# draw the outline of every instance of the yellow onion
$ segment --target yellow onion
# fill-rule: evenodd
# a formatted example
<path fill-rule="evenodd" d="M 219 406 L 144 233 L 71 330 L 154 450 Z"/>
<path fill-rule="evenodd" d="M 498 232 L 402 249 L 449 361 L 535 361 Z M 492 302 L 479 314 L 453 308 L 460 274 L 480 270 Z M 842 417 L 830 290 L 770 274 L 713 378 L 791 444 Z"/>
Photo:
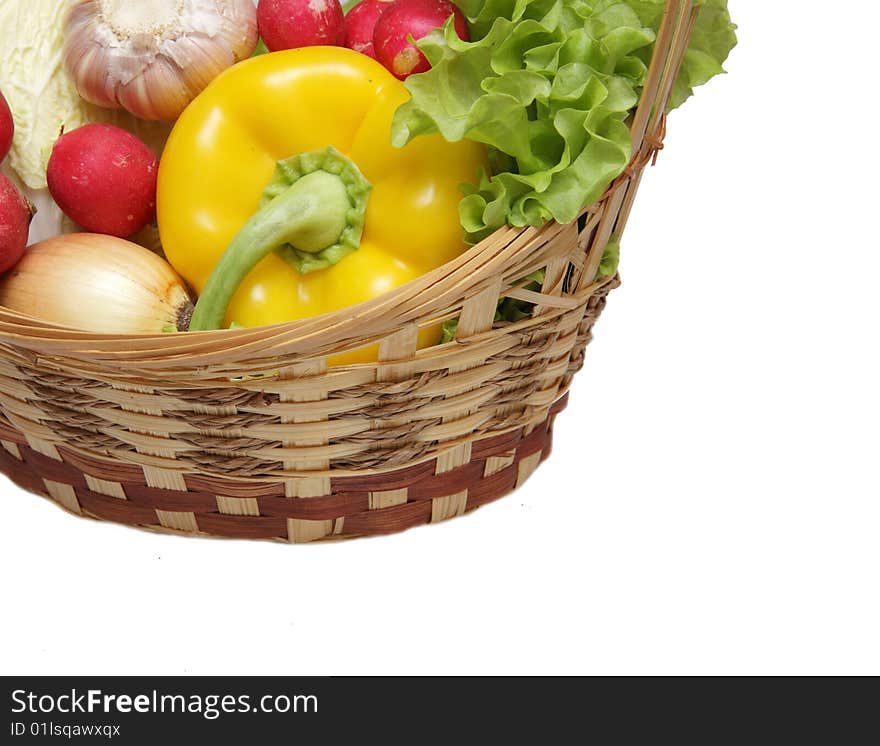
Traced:
<path fill-rule="evenodd" d="M 256 10 L 252 0 L 73 0 L 65 28 L 64 65 L 81 96 L 89 102 L 108 108 L 122 108 L 143 119 L 174 121 L 196 96 L 222 71 L 252 54 L 258 41 Z"/>
<path fill-rule="evenodd" d="M 81 233 L 55 237 L 29 247 L 20 262 L 0 280 L 0 305 L 33 318 L 85 331 L 114 334 L 159 333 L 188 329 L 193 310 L 192 298 L 183 281 L 164 260 L 141 246 L 111 236 Z"/>

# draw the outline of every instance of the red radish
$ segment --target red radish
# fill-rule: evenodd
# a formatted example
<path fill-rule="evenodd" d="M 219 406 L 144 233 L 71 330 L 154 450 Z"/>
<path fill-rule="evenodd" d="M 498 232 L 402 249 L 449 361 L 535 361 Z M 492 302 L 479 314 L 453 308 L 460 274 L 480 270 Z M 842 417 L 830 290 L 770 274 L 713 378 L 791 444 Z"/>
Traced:
<path fill-rule="evenodd" d="M 267 48 L 272 52 L 309 46 L 321 45 L 342 46 L 344 38 L 344 14 L 339 0 L 259 0 L 257 15 L 259 32 Z"/>
<path fill-rule="evenodd" d="M 47 179 L 50 192 L 60 208 L 74 221 L 88 231 L 127 238 L 144 228 L 155 216 L 158 161 L 154 153 L 137 137 L 117 127 L 101 124 L 90 124 L 64 134 L 54 146 L 48 165 Z"/>
<path fill-rule="evenodd" d="M 24 253 L 28 240 L 29 226 L 34 213 L 34 208 L 5 175 L 0 174 L 0 273 L 8 271 L 19 261 Z"/>
<path fill-rule="evenodd" d="M 401 81 L 412 74 L 424 72 L 430 69 L 430 64 L 417 46 L 409 41 L 410 36 L 417 41 L 435 29 L 442 27 L 451 15 L 455 15 L 454 26 L 460 38 L 469 42 L 469 33 L 466 21 L 460 10 L 450 0 L 395 0 L 391 6 L 381 15 L 374 29 L 373 43 L 377 59 Z"/>
<path fill-rule="evenodd" d="M 14 123 L 11 112 L 2 92 L 0 92 L 0 163 L 5 158 L 11 148 L 14 131 Z"/>
<path fill-rule="evenodd" d="M 363 0 L 352 8 L 345 17 L 345 33 L 344 46 L 374 58 L 376 57 L 373 44 L 374 29 L 379 18 L 390 6 L 395 0 Z"/>

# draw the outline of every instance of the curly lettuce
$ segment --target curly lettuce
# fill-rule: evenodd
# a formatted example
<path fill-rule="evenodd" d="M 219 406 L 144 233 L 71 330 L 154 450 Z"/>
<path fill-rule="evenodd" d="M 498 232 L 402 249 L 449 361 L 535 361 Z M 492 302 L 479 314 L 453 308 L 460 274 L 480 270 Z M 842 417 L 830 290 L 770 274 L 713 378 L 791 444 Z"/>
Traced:
<path fill-rule="evenodd" d="M 671 95 L 668 110 L 675 110 L 694 94 L 694 89 L 708 82 L 716 76 L 724 73 L 723 63 L 737 43 L 736 26 L 732 23 L 727 7 L 727 0 L 696 0 L 695 5 L 701 7 L 682 66 Z M 658 30 L 666 0 L 627 0 L 627 4 L 637 12 L 642 23 Z M 644 49 L 639 53 L 646 62 L 650 61 L 650 55 Z"/>
<path fill-rule="evenodd" d="M 570 224 L 585 206 L 598 199 L 613 179 L 623 172 L 631 156 L 631 140 L 627 120 L 637 104 L 663 10 L 663 0 L 457 0 L 468 20 L 473 41 L 465 42 L 458 37 L 451 22 L 418 42 L 433 68 L 405 81 L 412 98 L 397 111 L 392 130 L 392 141 L 400 147 L 418 135 L 439 133 L 450 142 L 467 138 L 489 146 L 493 174 L 481 173 L 477 186 L 465 186 L 459 214 L 467 239 L 475 243 L 506 223 L 516 227 L 537 226 L 551 220 Z M 735 40 L 723 0 L 704 0 L 698 26 L 671 103 L 680 104 L 696 86 L 720 71 L 720 65 Z"/>

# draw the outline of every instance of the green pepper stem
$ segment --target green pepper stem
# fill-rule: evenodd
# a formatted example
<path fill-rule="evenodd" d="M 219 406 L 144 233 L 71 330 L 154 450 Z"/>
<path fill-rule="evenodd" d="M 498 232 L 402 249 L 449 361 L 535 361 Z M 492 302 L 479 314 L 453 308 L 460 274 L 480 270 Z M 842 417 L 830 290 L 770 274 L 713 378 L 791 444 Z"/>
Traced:
<path fill-rule="evenodd" d="M 285 191 L 263 207 L 247 222 L 230 243 L 212 273 L 196 305 L 189 331 L 201 331 L 221 328 L 228 306 L 241 283 L 256 265 L 272 251 L 285 244 L 289 244 L 304 252 L 318 252 L 336 243 L 346 228 L 351 207 L 346 185 L 339 176 L 323 171 L 315 171 L 302 177 Z"/>

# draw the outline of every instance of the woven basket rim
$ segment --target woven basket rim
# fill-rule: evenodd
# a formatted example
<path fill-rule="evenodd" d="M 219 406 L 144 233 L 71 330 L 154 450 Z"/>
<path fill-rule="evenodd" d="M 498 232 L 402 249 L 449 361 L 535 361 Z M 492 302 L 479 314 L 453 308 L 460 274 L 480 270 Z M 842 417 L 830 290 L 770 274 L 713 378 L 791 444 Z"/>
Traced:
<path fill-rule="evenodd" d="M 186 362 L 186 357 L 233 355 L 265 358 L 284 344 L 284 354 L 308 359 L 332 352 L 332 346 L 363 339 L 362 348 L 382 339 L 404 324 L 414 323 L 422 327 L 459 316 L 462 288 L 473 294 L 489 287 L 498 274 L 478 271 L 500 257 L 516 255 L 515 247 L 527 241 L 547 241 L 605 202 L 613 201 L 621 187 L 662 149 L 662 134 L 665 130 L 665 106 L 676 71 L 668 68 L 669 53 L 687 42 L 686 17 L 694 18 L 699 9 L 692 0 L 667 0 L 654 52 L 655 58 L 663 57 L 665 65 L 652 61 L 640 102 L 630 121 L 633 145 L 632 157 L 623 174 L 610 183 L 598 201 L 583 207 L 575 221 L 566 225 L 550 221 L 539 227 L 503 227 L 450 261 L 373 299 L 315 316 L 263 326 L 194 332 L 106 334 L 44 321 L 0 305 L 0 341 L 16 348 L 77 359 L 83 356 L 91 360 L 114 354 L 119 361 Z M 451 305 L 429 297 L 444 282 Z M 408 300 L 412 309 L 404 315 L 394 313 Z M 417 307 L 411 305 L 415 298 L 431 300 Z"/>
<path fill-rule="evenodd" d="M 530 233 L 536 236 L 554 233 L 565 227 L 551 220 L 539 227 L 526 226 L 519 228 L 504 225 L 488 237 L 464 251 L 456 258 L 374 298 L 322 314 L 289 321 L 257 326 L 203 331 L 178 331 L 163 333 L 97 333 L 43 320 L 0 305 L 0 339 L 41 339 L 65 339 L 96 344 L 129 340 L 140 342 L 161 340 L 167 345 L 169 341 L 187 339 L 186 347 L 206 342 L 215 348 L 218 341 L 226 341 L 229 349 L 238 348 L 254 339 L 265 340 L 267 336 L 278 335 L 290 336 L 302 332 L 309 335 L 315 327 L 335 326 L 341 329 L 354 326 L 381 306 L 396 305 L 398 300 L 416 294 L 422 286 L 435 284 L 443 278 L 452 277 L 466 279 L 470 274 L 469 265 L 485 256 L 489 247 L 498 244 L 506 245 Z M 608 198 L 614 185 L 611 185 L 599 200 L 583 209 L 581 215 Z M 439 322 L 456 316 L 458 312 L 448 312 L 435 318 Z M 15 327 L 20 327 L 22 333 L 15 333 Z"/>

